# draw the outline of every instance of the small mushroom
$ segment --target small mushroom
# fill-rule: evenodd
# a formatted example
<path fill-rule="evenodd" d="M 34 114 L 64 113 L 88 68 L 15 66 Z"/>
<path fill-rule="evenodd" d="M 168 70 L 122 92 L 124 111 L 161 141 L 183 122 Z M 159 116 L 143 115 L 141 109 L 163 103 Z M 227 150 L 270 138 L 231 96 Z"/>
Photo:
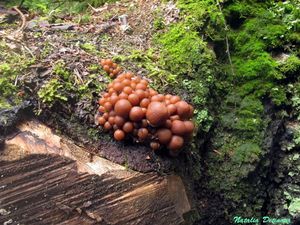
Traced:
<path fill-rule="evenodd" d="M 127 118 L 132 107 L 131 103 L 127 100 L 125 99 L 121 99 L 117 101 L 114 107 L 114 111 L 117 113 L 115 114 L 124 118 Z"/>
<path fill-rule="evenodd" d="M 168 145 L 168 149 L 172 150 L 173 151 L 177 151 L 181 149 L 183 145 L 184 141 L 184 140 L 181 136 L 173 135 Z"/>
<path fill-rule="evenodd" d="M 143 140 L 147 138 L 149 133 L 147 129 L 145 128 L 141 128 L 139 129 L 137 134 L 140 140 Z"/>
<path fill-rule="evenodd" d="M 130 110 L 129 116 L 130 120 L 137 122 L 141 121 L 144 118 L 145 114 L 143 111 L 141 107 L 135 106 Z"/>
<path fill-rule="evenodd" d="M 159 149 L 160 148 L 160 144 L 157 142 L 151 142 L 150 145 L 151 149 L 154 150 L 154 151 Z"/>
<path fill-rule="evenodd" d="M 188 103 L 184 101 L 180 101 L 175 104 L 175 105 L 177 109 L 177 112 L 180 117 L 180 118 L 184 119 L 189 117 L 190 113 L 190 107 Z"/>
<path fill-rule="evenodd" d="M 168 112 L 170 116 L 174 115 L 177 111 L 177 109 L 175 105 L 174 104 L 170 104 L 168 105 L 167 106 Z"/>
<path fill-rule="evenodd" d="M 156 134 L 157 134 L 158 139 L 161 144 L 168 144 L 172 137 L 172 133 L 169 129 L 161 128 L 163 129 L 159 129 Z"/>
<path fill-rule="evenodd" d="M 184 125 L 186 130 L 186 133 L 191 134 L 189 133 L 193 133 L 195 126 L 194 128 L 194 123 L 191 121 L 184 121 Z"/>
<path fill-rule="evenodd" d="M 138 95 L 134 93 L 133 93 L 129 95 L 128 98 L 128 99 L 132 105 L 136 106 L 137 105 L 140 103 L 140 100 Z"/>
<path fill-rule="evenodd" d="M 114 123 L 120 128 L 124 125 L 125 121 L 125 119 L 124 118 L 120 116 L 116 116 L 114 119 Z"/>
<path fill-rule="evenodd" d="M 172 123 L 172 125 L 171 130 L 173 134 L 182 135 L 184 135 L 186 132 L 186 130 L 184 122 L 180 120 L 174 120 Z"/>
<path fill-rule="evenodd" d="M 150 103 L 150 100 L 147 98 L 146 98 L 142 99 L 142 101 L 140 102 L 140 106 L 143 108 L 147 108 Z"/>
<path fill-rule="evenodd" d="M 105 121 L 104 128 L 106 130 L 108 130 L 112 129 L 112 125 L 107 121 L 106 123 Z"/>
<path fill-rule="evenodd" d="M 124 139 L 125 138 L 125 134 L 123 130 L 118 129 L 118 131 L 117 129 L 114 133 L 114 138 L 118 141 L 120 141 Z"/>
<path fill-rule="evenodd" d="M 150 124 L 154 126 L 158 126 L 163 125 L 168 118 L 169 116 L 168 111 L 166 107 L 163 103 L 159 102 L 151 102 L 148 107 L 147 110 L 146 117 Z"/>
<path fill-rule="evenodd" d="M 104 125 L 106 121 L 105 118 L 101 117 L 98 118 L 98 122 L 100 125 Z"/>
<path fill-rule="evenodd" d="M 133 122 L 126 122 L 123 126 L 123 131 L 127 133 L 131 133 L 133 131 L 134 127 L 132 123 Z"/>

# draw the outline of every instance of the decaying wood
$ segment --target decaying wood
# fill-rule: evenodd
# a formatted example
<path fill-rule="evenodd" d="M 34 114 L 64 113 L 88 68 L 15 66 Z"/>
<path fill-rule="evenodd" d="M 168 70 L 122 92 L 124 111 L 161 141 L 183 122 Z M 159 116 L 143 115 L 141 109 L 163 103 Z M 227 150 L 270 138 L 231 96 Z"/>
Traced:
<path fill-rule="evenodd" d="M 172 175 L 163 178 L 154 173 L 143 174 L 138 172 L 125 170 L 123 166 L 117 165 L 94 155 L 92 161 L 89 154 L 81 148 L 73 144 L 70 140 L 56 135 L 47 127 L 35 121 L 30 121 L 19 126 L 20 132 L 15 136 L 6 142 L 4 150 L 0 152 L 0 224 L 113 224 L 148 224 L 163 225 L 170 224 L 184 224 L 182 215 L 190 210 L 190 205 L 186 195 L 184 186 L 179 176 Z"/>

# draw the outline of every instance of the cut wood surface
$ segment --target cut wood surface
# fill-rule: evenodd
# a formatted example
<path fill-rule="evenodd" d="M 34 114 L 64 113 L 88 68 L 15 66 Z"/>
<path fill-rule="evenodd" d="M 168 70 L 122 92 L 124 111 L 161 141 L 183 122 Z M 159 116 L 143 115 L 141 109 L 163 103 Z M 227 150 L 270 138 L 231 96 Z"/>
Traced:
<path fill-rule="evenodd" d="M 36 121 L 30 121 L 19 126 L 20 133 L 6 142 L 5 148 L 0 151 L 0 224 L 93 224 L 123 224 L 168 225 L 185 224 L 182 215 L 191 209 L 181 178 L 175 175 L 165 176 L 159 176 L 153 172 L 145 174 L 127 170 L 122 166 L 113 163 L 97 156 L 90 157 L 90 154 L 67 139 L 55 135 L 50 129 Z"/>

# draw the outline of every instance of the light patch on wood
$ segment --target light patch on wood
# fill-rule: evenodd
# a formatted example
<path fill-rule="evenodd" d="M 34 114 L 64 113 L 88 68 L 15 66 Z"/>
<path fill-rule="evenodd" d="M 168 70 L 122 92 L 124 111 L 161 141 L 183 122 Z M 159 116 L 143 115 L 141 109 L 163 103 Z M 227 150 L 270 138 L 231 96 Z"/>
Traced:
<path fill-rule="evenodd" d="M 87 172 L 87 173 L 100 175 L 109 172 L 117 170 L 125 170 L 125 167 L 111 162 L 107 160 L 97 156 L 92 156 L 87 151 L 87 150 L 74 144 L 72 141 L 67 138 L 58 136 L 48 127 L 42 124 L 37 121 L 33 120 L 34 121 L 28 121 L 21 124 L 18 127 L 21 132 L 11 139 L 5 141 L 5 145 L 6 144 L 3 155 L 0 159 L 7 160 L 12 160 L 19 159 L 28 155 L 33 154 L 56 154 L 62 156 L 67 157 L 76 161 L 78 168 L 78 172 Z"/>

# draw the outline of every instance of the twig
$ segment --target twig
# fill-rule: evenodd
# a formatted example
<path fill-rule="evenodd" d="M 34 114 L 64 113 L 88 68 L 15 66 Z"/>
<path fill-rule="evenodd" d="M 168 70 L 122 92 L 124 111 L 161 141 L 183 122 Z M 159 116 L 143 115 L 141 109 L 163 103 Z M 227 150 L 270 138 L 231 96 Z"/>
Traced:
<path fill-rule="evenodd" d="M 108 8 L 106 4 L 104 7 L 99 8 L 95 8 L 90 4 L 88 2 L 88 5 L 93 11 L 97 13 L 100 12 L 101 12 L 107 9 Z"/>
<path fill-rule="evenodd" d="M 234 70 L 231 57 L 229 44 L 227 32 L 229 30 L 225 20 L 225 16 L 224 19 L 225 34 L 226 50 L 227 56 L 228 54 L 228 58 L 231 68 L 232 74 L 235 76 Z M 224 16 L 219 0 L 215 0 L 217 1 L 217 4 L 222 15 Z"/>
<path fill-rule="evenodd" d="M 217 150 L 214 149 L 213 151 L 219 155 L 222 155 L 222 153 Z"/>
<path fill-rule="evenodd" d="M 18 78 L 19 78 L 19 74 L 18 74 L 15 79 L 14 86 L 17 86 Z"/>
<path fill-rule="evenodd" d="M 13 7 L 14 10 L 18 12 L 22 20 L 22 24 L 21 27 L 15 32 L 22 32 L 24 29 L 26 25 L 26 18 L 22 12 L 17 8 L 19 7 L 14 6 L 16 7 Z"/>
<path fill-rule="evenodd" d="M 28 51 L 30 55 L 34 58 L 35 57 L 33 53 L 26 45 L 22 45 L 24 49 Z"/>
<path fill-rule="evenodd" d="M 80 75 L 79 71 L 75 68 L 74 70 L 74 74 L 78 77 L 82 85 L 84 82 L 81 76 Z"/>

